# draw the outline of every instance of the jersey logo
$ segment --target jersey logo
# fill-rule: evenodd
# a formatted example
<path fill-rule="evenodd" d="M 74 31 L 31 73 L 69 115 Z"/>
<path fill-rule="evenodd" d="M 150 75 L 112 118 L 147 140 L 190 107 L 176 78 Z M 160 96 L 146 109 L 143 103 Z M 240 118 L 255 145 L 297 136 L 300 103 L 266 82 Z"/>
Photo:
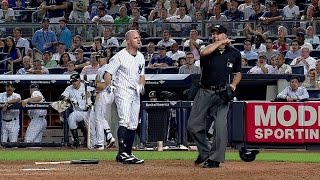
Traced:
<path fill-rule="evenodd" d="M 144 64 L 140 64 L 139 66 L 139 70 L 138 73 L 141 74 L 143 67 L 144 69 Z"/>

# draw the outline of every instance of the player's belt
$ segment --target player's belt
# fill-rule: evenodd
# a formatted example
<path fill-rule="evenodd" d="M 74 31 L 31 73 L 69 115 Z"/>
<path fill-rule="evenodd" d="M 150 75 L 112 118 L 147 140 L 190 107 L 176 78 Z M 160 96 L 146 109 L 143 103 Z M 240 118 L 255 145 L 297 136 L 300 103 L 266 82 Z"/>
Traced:
<path fill-rule="evenodd" d="M 30 118 L 32 119 L 45 118 L 47 116 L 42 116 L 34 117 L 36 116 Z"/>
<path fill-rule="evenodd" d="M 18 118 L 14 118 L 12 119 L 8 119 L 10 120 L 4 119 L 2 119 L 2 121 L 9 122 L 16 120 L 18 120 Z"/>

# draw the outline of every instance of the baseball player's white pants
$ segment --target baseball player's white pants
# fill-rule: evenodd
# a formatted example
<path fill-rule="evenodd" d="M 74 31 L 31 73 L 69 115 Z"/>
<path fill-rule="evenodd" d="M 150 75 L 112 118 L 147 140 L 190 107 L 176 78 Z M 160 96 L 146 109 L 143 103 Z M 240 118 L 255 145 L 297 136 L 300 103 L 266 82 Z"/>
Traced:
<path fill-rule="evenodd" d="M 68 120 L 68 124 L 70 129 L 77 129 L 77 123 L 83 121 L 84 121 L 87 128 L 89 127 L 89 120 L 90 122 L 90 145 L 87 146 L 92 146 L 96 144 L 96 140 L 95 123 L 95 118 L 94 111 L 90 110 L 91 111 L 81 111 L 75 110 L 69 115 Z"/>
<path fill-rule="evenodd" d="M 107 99 L 109 94 L 106 92 L 101 92 L 97 94 L 96 99 L 95 106 L 96 124 L 96 130 L 97 142 L 96 140 L 97 145 L 103 145 L 105 141 L 104 129 L 110 130 L 110 127 L 108 123 L 107 118 L 110 119 L 111 117 L 111 104 L 107 103 L 106 99 L 106 97 Z"/>
<path fill-rule="evenodd" d="M 25 142 L 27 143 L 31 143 L 36 142 L 36 143 L 41 142 L 43 134 L 46 129 L 47 125 L 46 119 L 45 118 L 37 117 L 32 117 L 32 119 L 27 129 L 25 138 Z"/>
<path fill-rule="evenodd" d="M 20 125 L 19 121 L 19 117 L 15 117 L 16 120 L 13 120 L 8 122 L 6 121 L 2 121 L 1 132 L 1 142 L 7 142 L 9 138 L 9 142 L 17 142 L 18 135 L 19 133 Z"/>
<path fill-rule="evenodd" d="M 140 101 L 140 96 L 136 91 L 136 90 L 131 89 L 127 89 L 117 88 L 115 91 L 115 101 L 117 108 L 119 119 L 119 125 L 125 127 L 130 130 L 136 130 L 139 122 Z"/>

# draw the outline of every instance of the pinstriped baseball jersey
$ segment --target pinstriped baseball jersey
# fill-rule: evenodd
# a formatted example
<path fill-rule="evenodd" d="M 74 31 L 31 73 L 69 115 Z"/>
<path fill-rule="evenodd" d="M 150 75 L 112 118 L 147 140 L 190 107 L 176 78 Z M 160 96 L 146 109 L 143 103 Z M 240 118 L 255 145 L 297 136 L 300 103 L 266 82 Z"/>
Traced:
<path fill-rule="evenodd" d="M 28 115 L 31 117 L 46 116 L 47 114 L 47 110 L 45 109 L 32 109 L 28 110 Z M 31 96 L 31 98 L 35 97 L 39 97 L 40 96 L 42 98 L 41 101 L 38 102 L 45 102 L 45 99 L 40 91 L 36 90 L 35 92 L 34 90 Z"/>
<path fill-rule="evenodd" d="M 136 56 L 135 57 L 128 53 L 126 49 L 123 49 L 117 53 L 111 58 L 109 63 L 107 67 L 106 66 L 106 71 L 110 73 L 113 77 L 114 86 L 123 88 L 136 89 L 141 75 L 144 75 L 145 71 L 145 60 L 143 54 L 138 51 Z"/>
<path fill-rule="evenodd" d="M 82 83 L 81 82 L 79 89 L 75 89 L 73 85 L 68 86 L 62 94 L 64 96 L 72 101 L 77 103 L 75 108 L 81 108 L 77 110 L 85 110 L 86 108 L 85 106 L 86 102 L 85 89 L 85 85 Z M 88 105 L 91 105 L 92 103 L 91 99 L 89 96 L 87 99 Z M 94 89 L 95 88 L 89 86 L 87 87 L 88 91 L 93 91 Z"/>
<path fill-rule="evenodd" d="M 104 75 L 106 71 L 108 64 L 104 64 L 103 66 L 98 69 L 97 73 L 97 77 L 100 82 L 105 82 L 104 79 Z"/>
<path fill-rule="evenodd" d="M 2 119 L 8 120 L 19 117 L 20 111 L 19 109 L 10 109 L 12 110 L 3 111 L 1 112 L 2 116 Z M 14 93 L 8 97 L 6 92 L 2 93 L 0 93 L 0 96 L 1 102 L 5 102 L 4 103 L 9 101 L 13 99 L 20 99 L 21 101 L 21 97 L 20 94 Z"/>

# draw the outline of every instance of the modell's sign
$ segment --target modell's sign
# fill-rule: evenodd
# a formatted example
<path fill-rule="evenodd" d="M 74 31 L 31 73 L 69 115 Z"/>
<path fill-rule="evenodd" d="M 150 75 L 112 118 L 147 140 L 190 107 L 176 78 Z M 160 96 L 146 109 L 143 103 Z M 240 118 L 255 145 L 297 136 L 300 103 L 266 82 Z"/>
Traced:
<path fill-rule="evenodd" d="M 248 102 L 246 105 L 246 113 L 245 124 L 246 128 L 245 132 L 246 142 L 265 143 L 312 143 L 320 143 L 320 102 L 290 103 L 262 102 Z"/>

